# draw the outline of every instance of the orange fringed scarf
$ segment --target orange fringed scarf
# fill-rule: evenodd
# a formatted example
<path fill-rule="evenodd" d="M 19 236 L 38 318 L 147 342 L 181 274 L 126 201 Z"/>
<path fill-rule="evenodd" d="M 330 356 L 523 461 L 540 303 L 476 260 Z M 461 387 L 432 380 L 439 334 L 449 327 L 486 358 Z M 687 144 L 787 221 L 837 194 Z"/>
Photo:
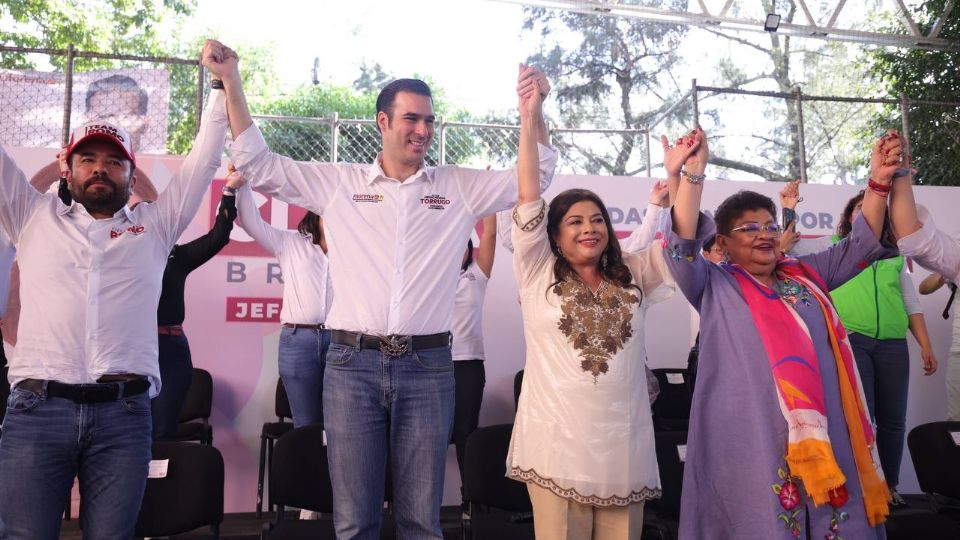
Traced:
<path fill-rule="evenodd" d="M 778 293 L 770 290 L 737 265 L 729 265 L 740 286 L 766 351 L 777 389 L 781 411 L 789 426 L 787 461 L 792 474 L 800 478 L 808 494 L 817 505 L 829 503 L 829 492 L 845 484 L 846 480 L 836 461 L 828 434 L 824 394 L 820 370 L 821 366 L 807 328 L 803 321 Z M 875 435 L 870 422 L 847 334 L 828 295 L 824 293 L 826 286 L 814 270 L 794 259 L 782 259 L 776 269 L 776 277 L 782 281 L 790 280 L 806 288 L 820 307 L 825 319 L 833 354 L 831 359 L 822 359 L 824 368 L 834 367 L 837 371 L 842 405 L 862 491 L 867 518 L 872 527 L 885 522 L 891 495 L 880 468 L 875 446 Z"/>

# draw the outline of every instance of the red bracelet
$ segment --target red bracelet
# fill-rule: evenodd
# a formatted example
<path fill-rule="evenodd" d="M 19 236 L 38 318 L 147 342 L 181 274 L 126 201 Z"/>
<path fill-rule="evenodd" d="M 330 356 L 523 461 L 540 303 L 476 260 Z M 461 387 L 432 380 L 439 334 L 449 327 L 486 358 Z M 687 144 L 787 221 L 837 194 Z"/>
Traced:
<path fill-rule="evenodd" d="M 891 188 L 891 184 L 882 184 L 875 182 L 872 178 L 868 180 L 868 187 L 879 195 L 886 196 L 889 192 Z"/>

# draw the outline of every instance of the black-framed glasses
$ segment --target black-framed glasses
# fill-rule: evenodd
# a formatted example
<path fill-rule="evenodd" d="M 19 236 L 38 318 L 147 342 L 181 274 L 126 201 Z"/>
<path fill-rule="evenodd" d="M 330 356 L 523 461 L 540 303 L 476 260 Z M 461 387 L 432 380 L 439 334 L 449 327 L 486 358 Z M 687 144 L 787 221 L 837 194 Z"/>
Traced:
<path fill-rule="evenodd" d="M 756 237 L 762 232 L 767 232 L 778 236 L 783 231 L 783 227 L 780 224 L 773 222 L 762 225 L 755 222 L 749 222 L 730 230 L 733 232 L 743 232 L 750 236 Z"/>

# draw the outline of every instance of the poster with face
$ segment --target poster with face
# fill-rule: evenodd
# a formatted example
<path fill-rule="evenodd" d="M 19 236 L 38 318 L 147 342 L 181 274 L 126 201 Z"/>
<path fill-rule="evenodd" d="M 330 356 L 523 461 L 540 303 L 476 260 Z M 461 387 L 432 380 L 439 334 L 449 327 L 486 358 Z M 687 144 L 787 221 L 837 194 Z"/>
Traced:
<path fill-rule="evenodd" d="M 73 74 L 71 110 L 71 127 L 95 121 L 106 122 L 123 127 L 131 136 L 133 148 L 136 153 L 161 154 L 165 152 L 169 106 L 169 73 L 163 69 L 122 69 L 84 72 Z M 0 70 L 0 137 L 0 143 L 8 146 L 57 148 L 61 146 L 63 117 L 66 87 L 63 73 L 22 70 Z"/>

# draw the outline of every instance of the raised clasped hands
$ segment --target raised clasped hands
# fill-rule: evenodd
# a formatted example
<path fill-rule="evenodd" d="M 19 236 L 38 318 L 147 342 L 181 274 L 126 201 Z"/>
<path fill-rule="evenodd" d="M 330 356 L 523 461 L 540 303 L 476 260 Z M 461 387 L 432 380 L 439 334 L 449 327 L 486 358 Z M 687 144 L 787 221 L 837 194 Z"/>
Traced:
<path fill-rule="evenodd" d="M 871 178 L 874 182 L 885 185 L 891 182 L 898 168 L 909 167 L 909 157 L 905 155 L 903 136 L 896 130 L 891 128 L 887 133 L 877 141 L 873 149 L 870 168 Z"/>
<path fill-rule="evenodd" d="M 675 177 L 680 175 L 681 170 L 686 170 L 689 174 L 700 175 L 704 172 L 708 158 L 708 147 L 706 135 L 702 128 L 698 127 L 687 134 L 677 139 L 675 145 L 671 146 L 666 136 L 661 134 L 661 142 L 664 154 L 664 164 L 668 177 Z"/>
<path fill-rule="evenodd" d="M 227 81 L 239 76 L 238 66 L 239 58 L 236 52 L 216 40 L 208 39 L 204 44 L 201 54 L 201 63 L 211 74 L 214 79 L 218 79 L 223 81 Z"/>
<path fill-rule="evenodd" d="M 539 109 L 550 90 L 550 84 L 543 72 L 532 66 L 520 64 L 519 68 L 517 88 L 516 88 L 519 101 L 519 106 L 521 113 L 528 113 L 537 112 L 539 115 Z"/>

